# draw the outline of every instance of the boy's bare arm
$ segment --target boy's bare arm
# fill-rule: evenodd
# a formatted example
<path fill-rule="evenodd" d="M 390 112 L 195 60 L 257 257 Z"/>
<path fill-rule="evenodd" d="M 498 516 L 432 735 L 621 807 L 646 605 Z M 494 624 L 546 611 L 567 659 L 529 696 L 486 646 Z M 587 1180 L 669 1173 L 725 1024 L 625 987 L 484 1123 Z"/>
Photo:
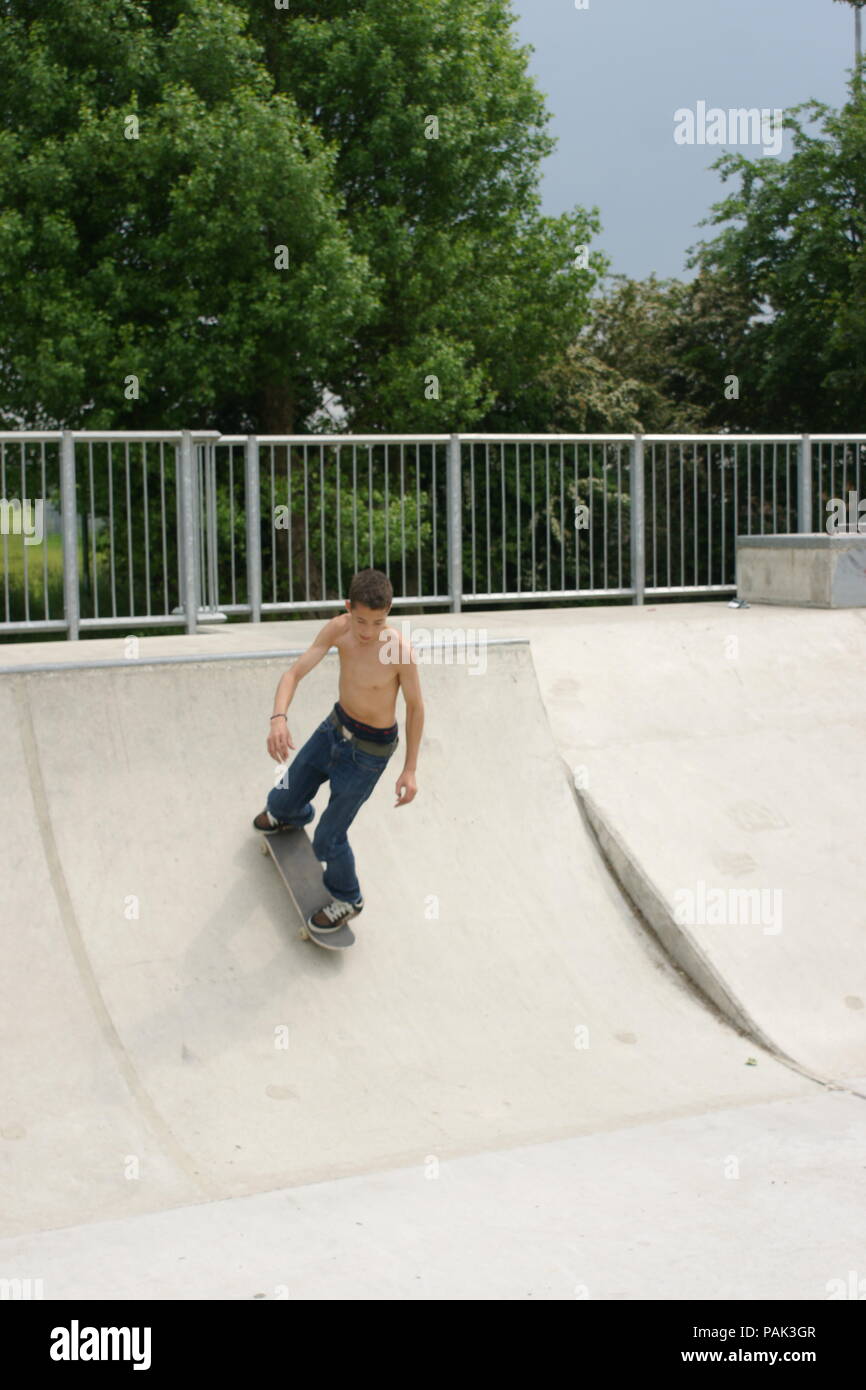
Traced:
<path fill-rule="evenodd" d="M 287 761 L 290 749 L 295 749 L 288 726 L 287 712 L 300 680 L 320 662 L 334 643 L 338 634 L 340 619 L 335 617 L 324 625 L 310 646 L 281 677 L 276 691 L 267 744 L 269 754 L 278 762 Z"/>
<path fill-rule="evenodd" d="M 397 806 L 408 805 L 417 795 L 416 768 L 424 722 L 424 707 L 417 662 L 410 643 L 402 642 L 402 659 L 398 669 L 400 683 L 406 706 L 406 751 L 403 769 L 396 783 Z"/>

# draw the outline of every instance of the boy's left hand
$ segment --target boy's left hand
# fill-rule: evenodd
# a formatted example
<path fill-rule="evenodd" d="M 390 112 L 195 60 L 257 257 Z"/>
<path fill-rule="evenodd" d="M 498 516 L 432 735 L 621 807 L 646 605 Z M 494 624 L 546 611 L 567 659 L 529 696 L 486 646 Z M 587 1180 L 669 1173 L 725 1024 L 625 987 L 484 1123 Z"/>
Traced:
<path fill-rule="evenodd" d="M 409 804 L 415 797 L 417 793 L 417 785 L 414 772 L 404 770 L 398 779 L 396 785 L 396 806 L 404 806 Z"/>

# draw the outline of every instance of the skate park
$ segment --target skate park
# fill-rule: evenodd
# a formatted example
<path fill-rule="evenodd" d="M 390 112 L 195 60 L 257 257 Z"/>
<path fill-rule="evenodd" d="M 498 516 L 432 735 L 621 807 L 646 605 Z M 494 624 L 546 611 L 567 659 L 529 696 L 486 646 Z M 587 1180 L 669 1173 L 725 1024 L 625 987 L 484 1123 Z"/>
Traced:
<path fill-rule="evenodd" d="M 866 769 L 866 399 L 863 260 L 866 163 L 850 159 L 864 136 L 863 0 L 769 0 L 766 5 L 514 0 L 61 1 L 51 8 L 7 0 L 1 27 L 0 330 L 0 1304 L 13 1301 L 17 1359 L 113 1361 L 221 1374 L 285 1357 L 280 1313 L 243 1327 L 243 1303 L 576 1301 L 583 1347 L 640 1373 L 696 1361 L 842 1361 L 855 1319 L 816 1304 L 866 1301 L 866 922 L 862 809 Z M 388 618 L 420 666 L 381 672 L 372 634 Z"/>
<path fill-rule="evenodd" d="M 718 602 L 476 611 L 407 617 L 407 624 L 463 637 L 419 656 L 427 716 L 414 807 L 397 810 L 385 777 L 353 831 L 368 903 L 345 961 L 300 942 L 285 893 L 249 826 L 272 776 L 260 721 L 279 674 L 320 626 L 315 620 L 228 625 L 186 635 L 143 637 L 132 661 L 119 638 L 7 645 L 0 651 L 6 864 L 4 1023 L 7 1087 L 3 1133 L 5 1208 L 0 1263 L 5 1278 L 42 1278 L 47 1298 L 821 1299 L 850 1280 L 862 1248 L 862 1155 L 866 1126 L 866 1002 L 861 819 L 866 727 L 862 698 L 866 611 Z M 301 733 L 331 707 L 336 658 L 328 657 L 302 685 L 291 714 Z M 753 889 L 752 912 L 682 922 L 678 904 Z"/>

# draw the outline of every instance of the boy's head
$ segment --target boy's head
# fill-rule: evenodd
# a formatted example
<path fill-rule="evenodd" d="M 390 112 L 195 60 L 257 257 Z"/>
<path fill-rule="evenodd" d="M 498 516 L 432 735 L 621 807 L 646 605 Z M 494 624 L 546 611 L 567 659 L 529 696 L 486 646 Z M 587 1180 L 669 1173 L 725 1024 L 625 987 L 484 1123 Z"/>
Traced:
<path fill-rule="evenodd" d="M 393 588 L 386 574 L 373 568 L 367 568 L 355 574 L 351 582 L 346 607 L 360 641 L 374 641 L 385 625 L 393 599 Z"/>

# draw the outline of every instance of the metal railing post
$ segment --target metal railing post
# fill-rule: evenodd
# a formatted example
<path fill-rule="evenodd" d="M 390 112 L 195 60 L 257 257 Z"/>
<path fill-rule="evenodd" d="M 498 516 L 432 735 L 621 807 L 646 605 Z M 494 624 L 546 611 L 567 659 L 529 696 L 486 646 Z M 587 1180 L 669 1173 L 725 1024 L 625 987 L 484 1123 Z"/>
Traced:
<path fill-rule="evenodd" d="M 257 436 L 247 436 L 245 447 L 245 493 L 247 600 L 250 606 L 250 620 L 257 623 L 261 621 L 262 587 L 261 552 L 260 485 L 259 451 Z"/>
<path fill-rule="evenodd" d="M 630 476 L 631 501 L 630 510 L 631 532 L 631 562 L 632 586 L 634 590 L 633 603 L 643 605 L 645 592 L 645 501 L 644 478 L 644 443 L 642 434 L 635 434 L 634 441 L 631 445 Z"/>
<path fill-rule="evenodd" d="M 60 477 L 63 550 L 63 579 L 64 613 L 67 626 L 67 639 L 78 640 L 80 632 L 80 606 L 78 560 L 78 530 L 75 461 L 75 444 L 72 430 L 63 430 L 60 452 Z"/>
<path fill-rule="evenodd" d="M 180 504 L 180 523 L 181 533 L 178 540 L 182 563 L 182 586 L 181 603 L 185 616 L 186 632 L 195 634 L 199 611 L 199 581 L 197 560 L 196 487 L 194 448 L 190 431 L 183 431 L 178 459 L 179 473 L 178 485 Z"/>
<path fill-rule="evenodd" d="M 218 543 L 215 445 L 209 441 L 202 446 L 206 482 L 205 503 L 206 507 L 207 573 L 207 607 L 209 614 L 216 615 L 218 610 Z"/>
<path fill-rule="evenodd" d="M 798 452 L 798 533 L 810 533 L 812 529 L 812 443 L 810 435 L 804 434 L 801 439 Z"/>
<path fill-rule="evenodd" d="M 447 489 L 447 522 L 448 581 L 450 600 L 450 611 L 457 613 L 462 612 L 462 496 L 461 443 L 459 434 L 452 434 L 448 446 Z"/>

